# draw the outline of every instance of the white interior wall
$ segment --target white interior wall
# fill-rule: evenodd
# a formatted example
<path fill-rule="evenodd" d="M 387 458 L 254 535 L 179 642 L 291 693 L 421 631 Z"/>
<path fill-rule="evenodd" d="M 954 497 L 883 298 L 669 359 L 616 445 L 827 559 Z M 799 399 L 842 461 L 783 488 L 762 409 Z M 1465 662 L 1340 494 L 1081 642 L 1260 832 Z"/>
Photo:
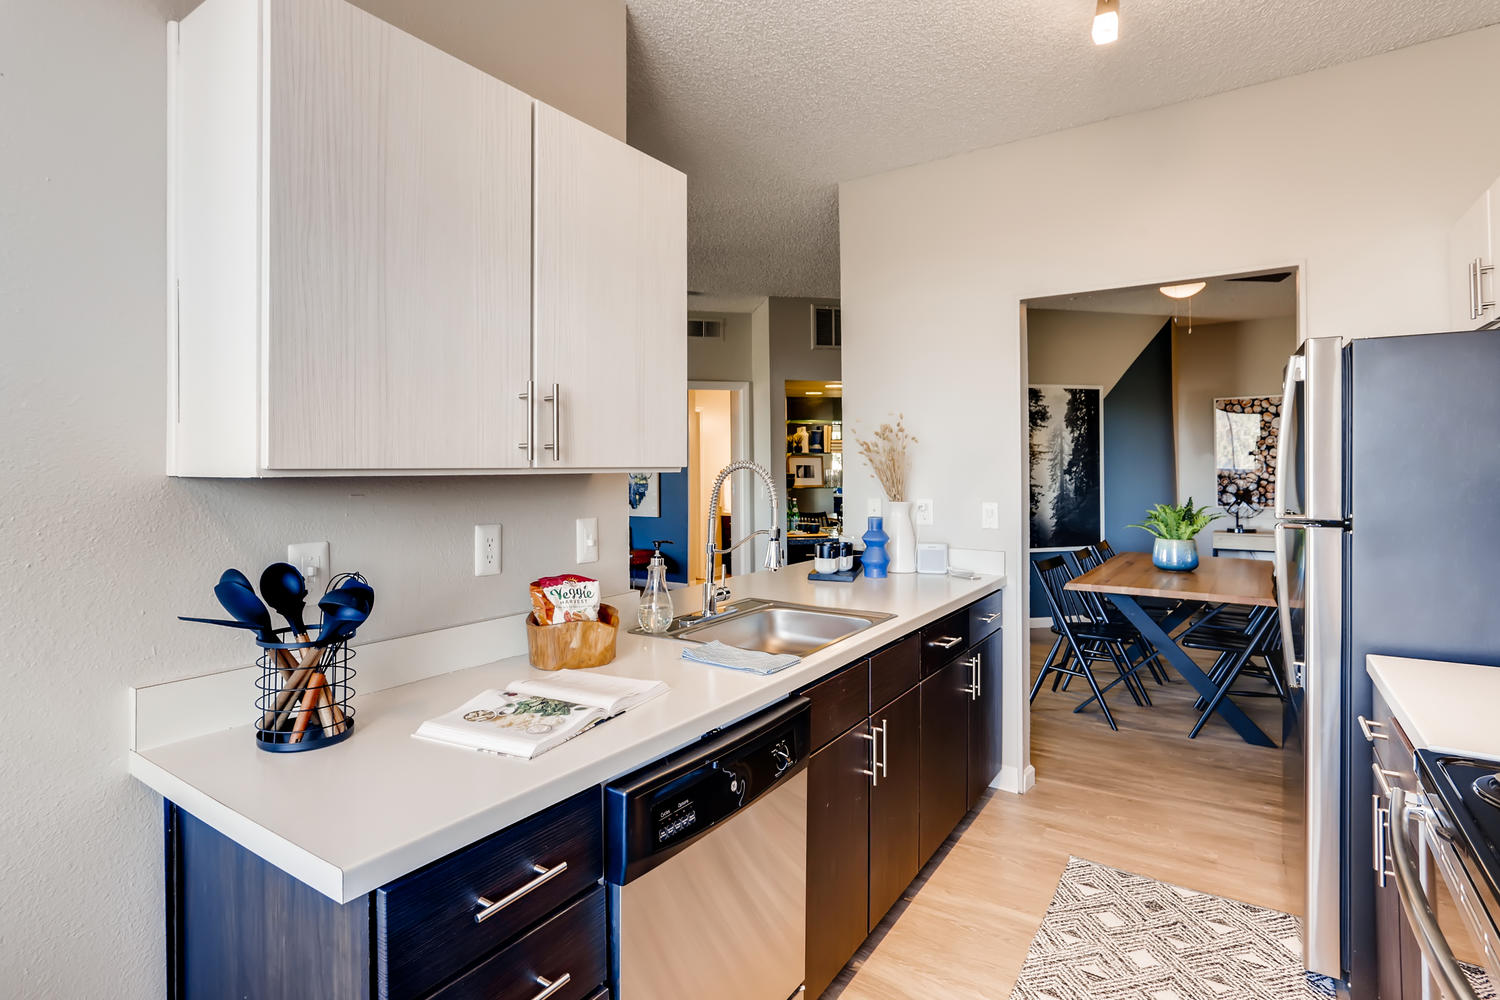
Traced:
<path fill-rule="evenodd" d="M 1176 447 L 1177 503 L 1183 503 L 1191 496 L 1199 506 L 1217 504 L 1217 464 L 1215 450 L 1213 400 L 1221 397 L 1279 395 L 1282 391 L 1282 373 L 1288 357 L 1297 346 L 1296 322 L 1291 316 L 1248 321 L 1194 326 L 1192 334 L 1180 323 L 1173 331 L 1174 431 Z M 1253 525 L 1274 524 L 1274 512 L 1267 511 L 1244 522 Z M 1224 530 L 1232 526 L 1231 518 L 1214 522 L 1211 530 Z M 1207 555 L 1208 533 L 1200 537 L 1200 546 Z"/>
<path fill-rule="evenodd" d="M 1308 336 L 1365 336 L 1437 330 L 1446 324 L 1446 232 L 1461 211 L 1500 174 L 1500 129 L 1475 128 L 1474 104 L 1454 95 L 1489 93 L 1500 56 L 1500 27 L 1492 27 L 1321 71 L 841 184 L 840 211 L 846 419 L 872 424 L 897 410 L 920 440 L 911 472 L 914 492 L 937 500 L 934 536 L 958 546 L 1003 550 L 1011 567 L 1022 566 L 1025 499 L 1023 386 L 1026 350 L 1019 303 L 1027 298 L 1173 281 L 1186 274 L 1209 275 L 1302 265 L 1301 329 Z M 1010 626 L 1006 636 L 1005 781 L 1022 782 L 1029 762 L 1025 630 Z M 847 509 L 862 513 L 876 486 L 857 466 L 847 475 Z M 1006 624 L 1024 621 L 1025 585 L 1007 591 Z M 1001 529 L 981 528 L 982 501 L 1000 503 Z"/>
<path fill-rule="evenodd" d="M 573 518 L 598 516 L 604 561 L 587 567 L 611 592 L 625 589 L 627 543 L 623 476 L 241 481 L 177 480 L 164 476 L 166 383 L 165 237 L 166 21 L 186 11 L 170 0 L 50 0 L 5 5 L 0 40 L 0 116 L 6 153 L 0 157 L 0 399 L 6 412 L 0 450 L 0 633 L 7 651 L 0 668 L 11 745 L 0 759 L 0 892 L 0 995 L 23 997 L 160 997 L 165 991 L 160 800 L 125 774 L 127 687 L 247 663 L 253 656 L 243 636 L 175 621 L 175 614 L 216 614 L 210 587 L 225 566 L 256 572 L 295 541 L 330 540 L 335 567 L 366 570 L 382 597 L 362 638 L 384 638 L 518 612 L 528 606 L 527 582 L 543 572 L 573 570 Z M 472 525 L 496 521 L 504 525 L 503 574 L 472 577 Z M 586 4 L 558 5 L 553 37 L 585 29 Z M 552 67 L 559 76 L 579 73 L 570 58 Z M 623 16 L 614 37 L 623 59 Z M 443 6 L 408 0 L 412 11 Z"/>
<path fill-rule="evenodd" d="M 1029 383 L 1034 384 L 1102 385 L 1106 396 L 1167 321 L 1167 315 L 1153 316 L 1031 308 L 1027 310 Z"/>
<path fill-rule="evenodd" d="M 691 473 L 689 479 L 690 501 L 688 520 L 691 535 L 689 553 L 690 583 L 702 581 L 706 574 L 707 514 L 714 476 L 732 460 L 732 412 L 733 392 L 726 390 L 691 390 L 689 394 L 690 452 Z M 720 495 L 720 514 L 732 514 L 736 482 L 744 479 L 744 475 L 735 475 L 726 480 Z"/>

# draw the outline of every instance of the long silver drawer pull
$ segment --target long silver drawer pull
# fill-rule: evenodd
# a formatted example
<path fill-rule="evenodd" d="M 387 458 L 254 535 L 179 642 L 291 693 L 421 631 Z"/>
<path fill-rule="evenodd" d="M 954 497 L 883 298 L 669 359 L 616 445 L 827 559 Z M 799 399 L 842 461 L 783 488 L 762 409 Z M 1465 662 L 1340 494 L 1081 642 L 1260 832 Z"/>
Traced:
<path fill-rule="evenodd" d="M 987 624 L 992 622 L 1001 616 L 1000 611 L 989 615 L 980 617 L 979 620 L 982 623 Z"/>
<path fill-rule="evenodd" d="M 1458 965 L 1442 932 L 1422 884 L 1407 839 L 1406 824 L 1410 818 L 1431 826 L 1431 816 L 1424 807 L 1407 802 L 1405 790 L 1398 787 L 1391 791 L 1389 839 L 1399 900 L 1430 968 L 1443 988 L 1443 995 L 1454 1000 L 1476 1000 L 1476 995 L 1465 974 Z"/>
<path fill-rule="evenodd" d="M 1367 741 L 1372 743 L 1377 740 L 1389 740 L 1389 735 L 1382 733 L 1374 732 L 1373 729 L 1377 727 L 1383 727 L 1383 724 L 1378 722 L 1372 722 L 1360 714 L 1357 719 L 1360 728 L 1364 737 Z"/>
<path fill-rule="evenodd" d="M 543 397 L 543 401 L 551 403 L 553 408 L 552 443 L 544 445 L 544 449 L 552 452 L 554 462 L 561 462 L 560 424 L 561 396 L 559 383 L 553 383 L 551 393 Z"/>
<path fill-rule="evenodd" d="M 946 649 L 950 649 L 957 645 L 963 641 L 963 637 L 944 636 L 940 639 L 929 641 L 928 645 L 931 646 Z"/>
<path fill-rule="evenodd" d="M 880 766 L 880 770 L 883 776 L 888 773 L 889 745 L 889 725 L 886 719 L 882 719 L 880 728 L 882 748 Z"/>
<path fill-rule="evenodd" d="M 519 443 L 519 448 L 527 453 L 527 462 L 535 462 L 535 407 L 532 401 L 534 393 L 534 385 L 533 381 L 528 381 L 526 391 L 519 394 L 519 399 L 526 403 L 526 441 Z"/>
<path fill-rule="evenodd" d="M 544 987 L 543 991 L 535 995 L 534 1000 L 543 1000 L 554 995 L 571 981 L 570 973 L 565 973 L 554 980 L 549 980 L 541 976 L 535 977 L 537 983 Z"/>
<path fill-rule="evenodd" d="M 880 774 L 878 732 L 863 732 L 855 734 L 858 738 L 870 741 L 871 745 L 870 769 L 860 769 L 856 772 L 871 777 L 873 786 L 878 786 Z"/>
<path fill-rule="evenodd" d="M 532 864 L 532 869 L 536 874 L 535 878 L 496 901 L 492 901 L 483 896 L 476 897 L 475 904 L 482 908 L 474 917 L 475 923 L 481 923 L 567 870 L 568 862 L 564 861 L 551 868 L 536 864 Z"/>
<path fill-rule="evenodd" d="M 1392 787 L 1387 779 L 1400 777 L 1399 773 L 1382 768 L 1378 762 L 1372 762 L 1372 769 L 1375 781 L 1380 790 L 1380 794 L 1388 798 L 1390 796 Z"/>

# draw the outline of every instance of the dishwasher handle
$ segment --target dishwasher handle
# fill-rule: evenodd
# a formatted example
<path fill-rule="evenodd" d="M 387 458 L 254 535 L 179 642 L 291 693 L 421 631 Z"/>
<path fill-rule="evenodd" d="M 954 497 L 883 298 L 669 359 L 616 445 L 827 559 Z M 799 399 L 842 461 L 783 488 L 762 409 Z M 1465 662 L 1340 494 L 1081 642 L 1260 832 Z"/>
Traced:
<path fill-rule="evenodd" d="M 1443 933 L 1422 884 L 1407 833 L 1408 820 L 1414 819 L 1425 824 L 1433 820 L 1427 808 L 1408 801 L 1406 790 L 1394 785 L 1389 792 L 1391 806 L 1390 813 L 1389 840 L 1399 901 L 1429 966 L 1441 985 L 1444 996 L 1450 1000 L 1477 1000 L 1477 996 L 1464 972 L 1459 966 Z"/>

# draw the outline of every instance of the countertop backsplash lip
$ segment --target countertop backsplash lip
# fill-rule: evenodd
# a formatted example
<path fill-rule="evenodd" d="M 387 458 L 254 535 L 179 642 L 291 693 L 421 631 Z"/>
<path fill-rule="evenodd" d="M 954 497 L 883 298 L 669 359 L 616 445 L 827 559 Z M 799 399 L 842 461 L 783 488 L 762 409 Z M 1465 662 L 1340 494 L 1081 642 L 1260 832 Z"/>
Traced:
<path fill-rule="evenodd" d="M 232 703 L 233 722 L 172 740 L 163 699 L 226 697 L 226 688 L 240 686 L 236 669 L 182 682 L 133 690 L 130 771 L 136 778 L 279 868 L 342 904 L 584 789 L 618 776 L 767 706 L 824 675 L 950 612 L 1007 586 L 1003 572 L 968 581 L 950 577 L 907 575 L 850 584 L 812 582 L 795 570 L 755 575 L 731 581 L 741 597 L 759 596 L 817 605 L 893 613 L 897 616 L 808 657 L 791 669 L 765 677 L 685 663 L 679 641 L 619 634 L 619 657 L 603 671 L 666 680 L 672 691 L 530 762 L 421 743 L 410 736 L 422 720 L 450 709 L 481 690 L 531 673 L 525 654 L 524 615 L 360 647 L 388 683 L 360 688 L 359 730 L 349 741 L 307 754 L 271 755 L 255 748 L 244 704 Z M 450 655 L 414 663 L 418 642 L 434 641 Z M 378 663 L 390 653 L 400 654 L 388 671 Z M 610 600 L 634 608 L 632 595 Z M 335 802 L 318 791 L 340 788 Z M 255 668 L 244 668 L 247 690 Z M 453 666 L 478 655 L 481 662 Z"/>
<path fill-rule="evenodd" d="M 1500 667 L 1376 654 L 1366 656 L 1366 670 L 1399 724 L 1417 748 L 1464 756 L 1500 760 L 1500 728 L 1494 724 L 1494 706 L 1500 703 Z"/>

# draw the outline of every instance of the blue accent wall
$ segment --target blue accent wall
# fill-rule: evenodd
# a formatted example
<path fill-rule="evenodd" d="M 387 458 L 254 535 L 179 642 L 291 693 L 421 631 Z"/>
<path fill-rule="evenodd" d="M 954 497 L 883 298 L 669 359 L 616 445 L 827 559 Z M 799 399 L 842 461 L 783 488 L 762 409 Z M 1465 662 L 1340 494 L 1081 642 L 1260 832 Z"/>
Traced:
<path fill-rule="evenodd" d="M 1173 385 L 1171 325 L 1169 321 L 1146 346 L 1103 400 L 1104 534 L 1116 551 L 1151 551 L 1152 536 L 1128 525 L 1138 522 L 1152 503 L 1175 502 L 1176 478 L 1173 427 Z M 1050 613 L 1034 572 L 1030 572 L 1031 615 L 1044 618 Z M 1032 559 L 1047 558 L 1058 553 L 1034 553 Z"/>
<path fill-rule="evenodd" d="M 668 581 L 687 583 L 689 542 L 688 507 L 688 475 L 685 469 L 675 473 L 661 473 L 660 478 L 660 516 L 653 518 L 631 516 L 630 521 L 630 548 L 652 549 L 653 540 L 668 539 L 674 544 L 662 545 L 662 552 L 668 564 Z M 626 484 L 621 482 L 621 501 L 625 502 Z"/>

